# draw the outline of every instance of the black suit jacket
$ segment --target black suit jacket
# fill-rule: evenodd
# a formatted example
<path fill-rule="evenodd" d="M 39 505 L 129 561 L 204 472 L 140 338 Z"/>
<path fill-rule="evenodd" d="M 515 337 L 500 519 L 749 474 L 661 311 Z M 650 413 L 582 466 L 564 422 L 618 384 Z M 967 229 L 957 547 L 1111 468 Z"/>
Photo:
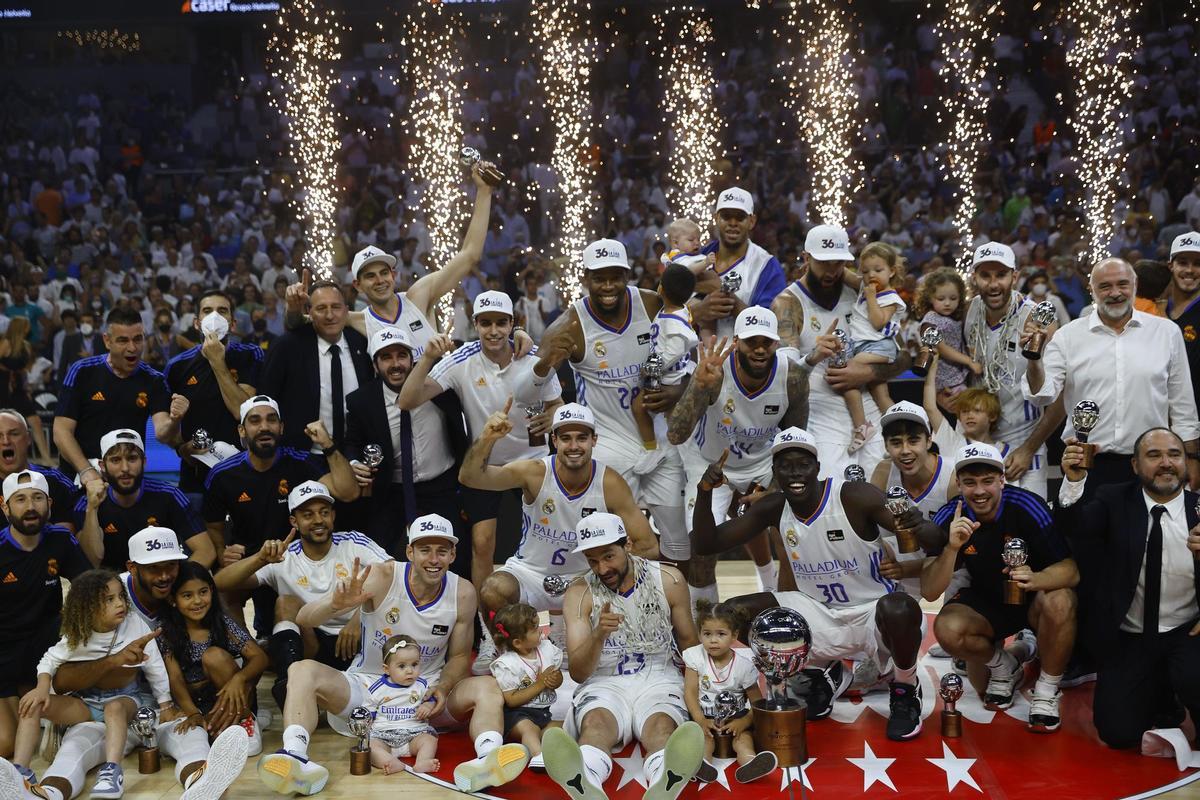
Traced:
<path fill-rule="evenodd" d="M 347 431 L 342 450 L 348 460 L 361 459 L 363 446 L 372 443 L 380 445 L 383 450 L 384 461 L 378 466 L 372 489 L 372 497 L 380 497 L 390 489 L 395 461 L 399 454 L 393 451 L 391 432 L 386 413 L 382 379 L 377 378 L 361 386 L 347 397 Z M 443 411 L 447 436 L 456 467 L 460 465 L 468 443 L 461 405 L 453 392 L 444 392 L 431 401 Z"/>
<path fill-rule="evenodd" d="M 64 382 L 67 373 L 72 365 L 81 358 L 79 354 L 83 347 L 85 338 L 82 333 L 78 331 L 72 334 L 64 334 L 61 351 L 62 355 L 60 365 L 56 377 L 60 385 Z M 102 354 L 106 352 L 101 333 L 93 333 L 91 337 L 92 355 Z"/>
<path fill-rule="evenodd" d="M 321 384 L 317 348 L 318 338 L 311 322 L 274 340 L 267 352 L 260 378 L 259 392 L 270 396 L 279 403 L 284 424 L 284 432 L 281 444 L 305 451 L 311 450 L 312 443 L 304 433 L 305 426 L 319 418 Z M 364 336 L 347 326 L 343 332 L 360 387 L 374 379 L 374 369 L 367 351 L 367 343 Z"/>
<path fill-rule="evenodd" d="M 1080 602 L 1091 604 L 1089 631 L 1097 647 L 1096 655 L 1102 658 L 1117 651 L 1119 631 L 1134 597 L 1145 554 L 1150 520 L 1140 482 L 1135 481 L 1098 487 L 1092 499 L 1058 509 L 1057 514 L 1064 530 L 1069 532 L 1075 547 L 1095 547 L 1080 560 L 1081 569 L 1088 568 L 1094 573 L 1087 577 L 1094 588 L 1093 597 L 1080 598 Z M 1185 489 L 1186 526 L 1190 531 L 1197 523 L 1196 503 L 1200 495 Z M 1194 565 L 1194 584 L 1200 597 L 1200 565 Z"/>

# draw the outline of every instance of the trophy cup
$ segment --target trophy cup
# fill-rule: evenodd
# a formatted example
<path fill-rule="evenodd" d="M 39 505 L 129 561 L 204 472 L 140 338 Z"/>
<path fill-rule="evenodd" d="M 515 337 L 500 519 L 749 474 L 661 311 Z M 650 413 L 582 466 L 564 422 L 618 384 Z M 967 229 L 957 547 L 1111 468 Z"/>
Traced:
<path fill-rule="evenodd" d="M 1097 425 L 1099 417 L 1099 405 L 1091 400 L 1083 400 L 1076 404 L 1071 415 L 1072 425 L 1075 431 L 1075 438 L 1082 446 L 1084 451 L 1082 467 L 1089 470 L 1093 465 L 1097 449 L 1096 445 L 1088 443 L 1088 437 Z"/>
<path fill-rule="evenodd" d="M 355 775 L 368 775 L 371 769 L 370 756 L 370 730 L 372 722 L 372 713 L 364 707 L 356 707 L 350 712 L 347 724 L 350 731 L 357 739 L 357 743 L 350 749 L 350 774 Z"/>
<path fill-rule="evenodd" d="M 160 768 L 160 760 L 157 736 L 157 731 L 159 716 L 158 709 L 151 706 L 147 706 L 136 709 L 131 725 L 142 741 L 143 747 L 138 754 L 138 770 L 140 774 L 150 774 L 157 773 Z"/>
<path fill-rule="evenodd" d="M 734 295 L 740 288 L 742 281 L 742 277 L 740 273 L 730 272 L 721 277 L 721 292 L 728 295 Z"/>
<path fill-rule="evenodd" d="M 530 447 L 539 446 L 544 447 L 546 444 L 546 438 L 544 433 L 534 434 L 532 430 L 528 430 L 529 421 L 544 411 L 544 403 L 538 403 L 534 405 L 527 405 L 523 407 L 526 420 L 528 436 L 527 439 Z"/>
<path fill-rule="evenodd" d="M 915 531 L 901 523 L 900 518 L 908 512 L 912 505 L 908 492 L 901 486 L 892 486 L 887 491 L 886 495 L 885 506 L 892 515 L 896 523 L 895 533 L 897 538 L 898 552 L 903 553 L 917 552 L 920 548 Z"/>
<path fill-rule="evenodd" d="M 461 148 L 459 158 L 460 164 L 470 169 L 476 164 L 482 161 L 482 157 L 479 151 L 473 147 L 465 146 Z M 503 180 L 503 176 L 494 166 L 481 166 L 480 172 L 485 182 L 490 186 L 494 188 L 500 185 Z"/>
<path fill-rule="evenodd" d="M 1041 327 L 1032 334 L 1030 340 L 1022 350 L 1022 356 L 1029 360 L 1040 360 L 1046 340 L 1045 328 L 1057 318 L 1055 306 L 1049 301 L 1042 301 L 1036 305 L 1030 314 L 1030 318 Z"/>
<path fill-rule="evenodd" d="M 781 767 L 797 767 L 806 763 L 808 755 L 806 733 L 807 703 L 787 697 L 787 681 L 800 673 L 806 665 L 811 644 L 811 631 L 804 617 L 792 609 L 777 607 L 765 610 L 756 617 L 750 626 L 749 641 L 756 667 L 767 679 L 768 697 L 755 702 L 752 707 L 755 746 L 758 751 L 769 750 L 775 754 Z"/>
<path fill-rule="evenodd" d="M 833 331 L 832 335 L 838 340 L 840 346 L 839 350 L 830 356 L 830 365 L 836 368 L 842 368 L 848 365 L 851 342 L 847 333 L 842 328 L 838 328 Z"/>
<path fill-rule="evenodd" d="M 566 592 L 572 582 L 572 578 L 564 575 L 549 574 L 545 576 L 543 580 L 543 589 L 546 594 L 551 597 L 560 597 Z"/>
<path fill-rule="evenodd" d="M 1006 566 L 1013 568 L 1025 565 L 1028 559 L 1028 552 L 1025 542 L 1019 538 L 1013 538 L 1005 542 L 1002 551 L 1002 559 Z M 1015 581 L 1010 579 L 1005 582 L 1004 593 L 1004 603 L 1011 605 L 1019 605 L 1024 603 L 1025 597 L 1025 590 Z"/>
<path fill-rule="evenodd" d="M 741 709 L 741 703 L 736 695 L 728 691 L 722 691 L 715 697 L 713 719 L 716 727 L 723 728 L 732 720 Z M 722 759 L 735 758 L 735 753 L 733 747 L 733 734 L 725 732 L 714 732 L 714 749 L 713 754 L 714 758 Z"/>
<path fill-rule="evenodd" d="M 663 358 L 656 350 L 652 350 L 646 361 L 641 367 L 640 374 L 642 385 L 644 391 L 659 391 L 662 387 L 662 379 L 666 366 Z"/>
<path fill-rule="evenodd" d="M 192 449 L 201 453 L 207 453 L 211 451 L 213 446 L 213 440 L 206 430 L 202 428 L 197 428 L 191 438 L 189 444 Z"/>
<path fill-rule="evenodd" d="M 921 348 L 917 356 L 913 361 L 912 370 L 916 375 L 923 378 L 928 374 L 929 366 L 938 347 L 942 342 L 943 337 L 941 331 L 931 325 L 922 327 L 919 337 Z"/>
<path fill-rule="evenodd" d="M 373 470 L 381 464 L 384 458 L 382 447 L 377 444 L 368 444 L 363 447 L 362 454 L 362 462 L 369 468 Z M 373 481 L 363 488 L 362 496 L 371 496 L 373 488 Z"/>
<path fill-rule="evenodd" d="M 963 679 L 957 674 L 952 672 L 944 675 L 941 679 L 939 692 L 944 703 L 944 707 L 941 713 L 941 735 L 945 738 L 959 738 L 962 734 L 962 712 L 956 710 L 956 704 L 963 694 L 964 688 Z"/>
<path fill-rule="evenodd" d="M 851 464 L 846 467 L 844 471 L 844 479 L 849 482 L 866 482 L 866 477 L 865 469 L 857 464 Z"/>

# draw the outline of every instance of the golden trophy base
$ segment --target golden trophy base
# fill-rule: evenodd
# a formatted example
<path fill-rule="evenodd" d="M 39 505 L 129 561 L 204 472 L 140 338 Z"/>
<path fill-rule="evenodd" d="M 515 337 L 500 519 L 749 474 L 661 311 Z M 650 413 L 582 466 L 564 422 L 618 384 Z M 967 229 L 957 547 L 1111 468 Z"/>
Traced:
<path fill-rule="evenodd" d="M 1004 603 L 1010 605 L 1022 605 L 1025 601 L 1025 590 L 1015 581 L 1009 580 L 1005 582 L 1004 591 Z"/>
<path fill-rule="evenodd" d="M 753 725 L 753 739 L 756 751 L 768 750 L 776 755 L 780 767 L 799 767 L 807 762 L 808 756 L 806 730 L 807 707 L 801 700 L 796 707 L 779 710 L 766 708 L 766 700 L 759 700 L 752 703 Z"/>
<path fill-rule="evenodd" d="M 932 351 L 922 348 L 913 362 L 911 368 L 913 373 L 919 377 L 923 378 L 928 375 L 929 366 L 932 360 Z"/>
<path fill-rule="evenodd" d="M 499 186 L 503 181 L 503 175 L 496 168 L 489 166 L 483 166 L 480 170 L 481 176 L 488 185 L 494 188 Z"/>
<path fill-rule="evenodd" d="M 370 750 L 359 750 L 353 747 L 350 751 L 350 774 L 357 776 L 367 775 L 371 772 Z"/>
<path fill-rule="evenodd" d="M 1040 331 L 1032 334 L 1030 339 L 1026 347 L 1022 349 L 1021 354 L 1025 359 L 1036 361 L 1041 359 L 1046 339 L 1045 333 Z"/>
<path fill-rule="evenodd" d="M 153 774 L 160 771 L 160 757 L 158 748 L 145 748 L 138 751 L 138 770 L 140 774 Z"/>
<path fill-rule="evenodd" d="M 1085 442 L 1080 442 L 1083 452 L 1083 457 L 1081 465 L 1084 469 L 1089 469 L 1093 467 L 1095 458 L 1098 451 L 1097 445 Z"/>
<path fill-rule="evenodd" d="M 544 447 L 547 443 L 545 434 L 536 434 L 530 433 L 528 436 L 528 445 L 532 447 Z"/>
<path fill-rule="evenodd" d="M 900 553 L 912 553 L 921 550 L 915 531 L 908 529 L 901 529 L 896 531 L 897 544 L 897 548 Z"/>
<path fill-rule="evenodd" d="M 714 733 L 713 737 L 714 741 L 713 757 L 719 759 L 726 759 L 735 758 L 735 752 L 733 746 L 733 735 L 728 733 Z"/>
<path fill-rule="evenodd" d="M 941 734 L 943 738 L 959 738 L 962 734 L 962 725 L 963 717 L 962 713 L 956 710 L 952 710 L 944 709 L 941 713 Z"/>

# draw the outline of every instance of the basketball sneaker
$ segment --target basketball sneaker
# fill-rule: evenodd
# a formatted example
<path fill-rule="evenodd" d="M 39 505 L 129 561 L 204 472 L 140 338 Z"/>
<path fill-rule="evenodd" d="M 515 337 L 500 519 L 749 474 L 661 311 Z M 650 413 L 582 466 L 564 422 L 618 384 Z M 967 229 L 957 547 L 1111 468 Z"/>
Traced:
<path fill-rule="evenodd" d="M 487 676 L 491 674 L 490 665 L 498 656 L 497 648 L 492 637 L 485 627 L 482 636 L 476 658 L 472 664 L 471 671 L 473 676 Z"/>
<path fill-rule="evenodd" d="M 57 790 L 28 782 L 11 762 L 0 757 L 0 797 L 15 800 L 62 800 L 61 793 Z"/>
<path fill-rule="evenodd" d="M 227 728 L 214 740 L 203 766 L 188 776 L 183 794 L 179 800 L 218 800 L 241 773 L 245 765 L 248 754 L 249 739 L 244 726 L 236 725 Z M 261 738 L 258 744 L 261 750 Z"/>
<path fill-rule="evenodd" d="M 1023 664 L 1017 661 L 1012 655 L 1005 653 L 1002 665 L 991 669 L 989 679 L 985 690 L 984 704 L 987 709 L 994 711 L 1001 711 L 1009 708 L 1013 705 L 1015 693 L 1023 681 L 1024 677 Z"/>
<path fill-rule="evenodd" d="M 1032 732 L 1039 733 L 1052 733 L 1059 729 L 1061 723 L 1059 709 L 1061 691 L 1057 691 L 1052 697 L 1047 697 L 1037 694 L 1035 690 L 1030 696 L 1030 706 L 1029 727 Z"/>
<path fill-rule="evenodd" d="M 100 766 L 97 779 L 91 791 L 90 797 L 99 800 L 117 800 L 123 796 L 124 788 L 124 777 L 121 765 L 113 762 L 105 762 Z"/>
<path fill-rule="evenodd" d="M 602 788 L 593 783 L 584 765 L 582 753 L 576 741 L 561 728 L 553 727 L 545 730 L 542 740 L 543 754 L 547 774 L 566 792 L 570 800 L 609 800 Z"/>
<path fill-rule="evenodd" d="M 471 793 L 478 792 L 487 787 L 501 786 L 515 779 L 525 768 L 530 758 L 528 749 L 522 744 L 510 743 L 498 746 L 486 755 L 461 763 L 455 767 L 454 774 L 455 784 L 460 791 Z"/>
<path fill-rule="evenodd" d="M 778 760 L 774 753 L 766 750 L 755 755 L 753 759 L 737 769 L 735 773 L 735 780 L 740 783 L 749 783 L 771 774 L 778 767 Z"/>
<path fill-rule="evenodd" d="M 329 771 L 319 764 L 282 749 L 264 756 L 258 761 L 258 774 L 264 785 L 282 795 L 298 794 L 306 796 L 316 794 L 323 789 L 329 778 Z"/>
<path fill-rule="evenodd" d="M 896 682 L 891 682 L 890 687 L 890 711 L 887 726 L 887 738 L 896 741 L 904 741 L 916 737 L 922 730 L 922 700 L 920 686 Z"/>
<path fill-rule="evenodd" d="M 832 703 L 848 689 L 853 679 L 853 675 L 839 659 L 824 669 L 810 668 L 802 669 L 802 675 L 808 679 L 808 692 L 806 697 L 808 708 L 807 718 L 813 720 L 828 717 L 832 712 Z"/>
<path fill-rule="evenodd" d="M 697 723 L 689 721 L 679 726 L 670 736 L 664 748 L 663 769 L 657 781 L 648 788 L 643 796 L 643 800 L 676 800 L 695 774 L 703 760 L 705 741 L 703 731 Z"/>

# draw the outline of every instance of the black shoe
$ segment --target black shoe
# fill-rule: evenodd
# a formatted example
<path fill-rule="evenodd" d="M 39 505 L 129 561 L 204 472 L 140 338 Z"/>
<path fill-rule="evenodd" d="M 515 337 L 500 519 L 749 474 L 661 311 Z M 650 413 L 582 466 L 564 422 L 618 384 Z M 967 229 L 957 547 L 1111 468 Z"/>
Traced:
<path fill-rule="evenodd" d="M 904 741 L 916 737 L 922 729 L 922 706 L 920 686 L 893 682 L 890 685 L 890 711 L 887 726 L 887 738 L 896 741 Z"/>
<path fill-rule="evenodd" d="M 764 751 L 759 753 L 749 762 L 739 767 L 735 773 L 736 781 L 743 784 L 752 782 L 768 775 L 774 771 L 778 765 L 777 757 L 771 751 Z"/>
<path fill-rule="evenodd" d="M 715 767 L 705 759 L 701 764 L 693 778 L 695 780 L 704 783 L 712 783 L 717 781 L 719 776 Z"/>
<path fill-rule="evenodd" d="M 1060 684 L 1060 688 L 1071 688 L 1087 683 L 1096 681 L 1097 675 L 1095 667 L 1088 661 L 1072 658 L 1068 664 Z"/>
<path fill-rule="evenodd" d="M 807 702 L 807 719 L 816 720 L 828 717 L 832 711 L 832 704 L 848 687 L 854 676 L 844 668 L 843 664 L 839 659 L 825 669 L 808 668 L 801 672 L 808 680 L 808 692 L 805 698 Z"/>

